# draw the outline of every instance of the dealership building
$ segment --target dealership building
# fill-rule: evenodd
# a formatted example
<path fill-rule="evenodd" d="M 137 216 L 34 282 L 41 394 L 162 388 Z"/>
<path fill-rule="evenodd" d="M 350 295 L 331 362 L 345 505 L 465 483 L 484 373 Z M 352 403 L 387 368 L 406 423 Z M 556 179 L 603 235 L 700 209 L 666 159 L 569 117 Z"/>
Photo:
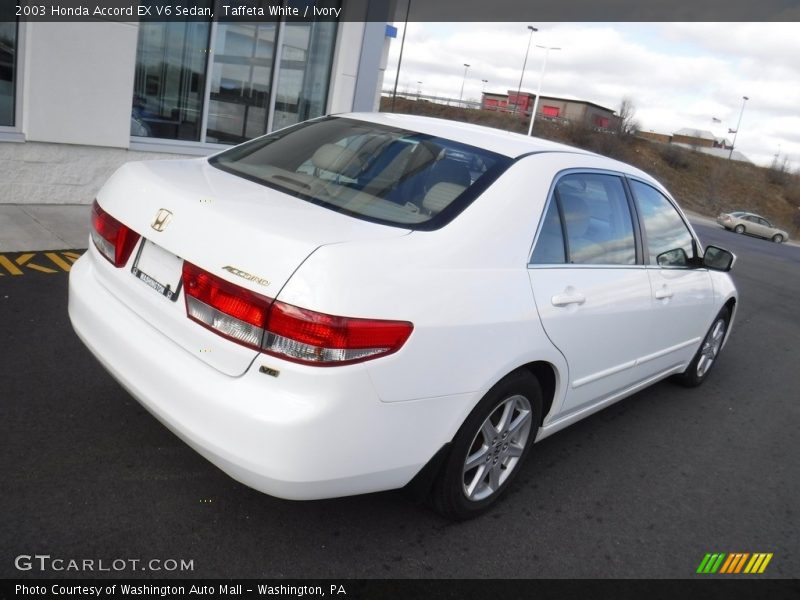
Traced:
<path fill-rule="evenodd" d="M 313 117 L 329 113 L 376 110 L 393 29 L 389 2 L 347 1 L 339 20 L 293 21 L 278 18 L 263 21 L 217 22 L 212 20 L 119 22 L 98 19 L 75 22 L 50 22 L 0 21 L 0 203 L 89 203 L 102 182 L 120 165 L 131 160 L 203 155 Z"/>

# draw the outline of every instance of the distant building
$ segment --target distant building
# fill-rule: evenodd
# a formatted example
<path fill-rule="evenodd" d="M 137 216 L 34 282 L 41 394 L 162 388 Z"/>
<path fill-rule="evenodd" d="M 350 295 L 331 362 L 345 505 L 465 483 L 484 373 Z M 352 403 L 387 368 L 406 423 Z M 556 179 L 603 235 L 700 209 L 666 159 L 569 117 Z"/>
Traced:
<path fill-rule="evenodd" d="M 642 138 L 654 141 L 661 143 L 668 144 L 671 142 L 672 136 L 668 134 L 657 133 L 651 130 L 652 131 L 636 131 L 636 136 Z"/>
<path fill-rule="evenodd" d="M 712 132 L 705 130 L 700 130 L 689 128 L 683 128 L 673 134 L 672 139 L 672 143 L 681 143 L 699 147 L 714 148 L 730 149 L 730 143 L 727 139 L 715 136 Z"/>
<path fill-rule="evenodd" d="M 637 131 L 635 136 L 664 144 L 671 144 L 686 148 L 691 149 L 722 158 L 730 158 L 737 161 L 746 162 L 752 162 L 739 151 L 730 152 L 733 144 L 726 138 L 715 136 L 711 131 L 688 128 L 683 128 L 670 135 L 651 131 Z"/>
<path fill-rule="evenodd" d="M 619 118 L 613 110 L 591 102 L 577 99 L 542 95 L 537 110 L 537 118 L 542 118 L 553 121 L 568 123 L 572 122 L 583 123 L 596 129 L 605 130 L 617 130 L 619 123 Z M 518 93 L 510 89 L 506 94 L 484 92 L 482 96 L 481 109 L 486 110 L 517 113 L 521 116 L 530 116 L 536 98 L 535 94 L 524 92 Z"/>
<path fill-rule="evenodd" d="M 659 142 L 678 144 L 695 148 L 708 148 L 731 149 L 731 143 L 725 138 L 715 136 L 712 132 L 705 130 L 701 130 L 690 128 L 683 128 L 670 135 L 653 132 L 637 131 L 637 136 Z"/>

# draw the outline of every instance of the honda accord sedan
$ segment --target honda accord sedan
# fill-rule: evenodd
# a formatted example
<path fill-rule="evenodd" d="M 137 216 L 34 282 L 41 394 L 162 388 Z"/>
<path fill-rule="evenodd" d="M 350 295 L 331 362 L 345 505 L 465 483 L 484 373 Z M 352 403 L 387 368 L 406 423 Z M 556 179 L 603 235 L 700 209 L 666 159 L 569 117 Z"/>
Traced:
<path fill-rule="evenodd" d="M 404 487 L 426 497 L 446 517 L 462 520 L 484 512 L 507 489 L 536 442 L 670 375 L 692 387 L 707 380 L 729 335 L 737 306 L 737 292 L 728 274 L 735 256 L 715 246 L 704 247 L 669 192 L 645 172 L 608 158 L 552 142 L 461 123 L 392 114 L 349 114 L 312 120 L 263 136 L 208 158 L 130 163 L 119 169 L 102 188 L 93 204 L 90 249 L 74 264 L 69 281 L 69 313 L 76 332 L 105 368 L 147 409 L 190 446 L 235 479 L 265 493 L 288 499 L 329 498 Z"/>

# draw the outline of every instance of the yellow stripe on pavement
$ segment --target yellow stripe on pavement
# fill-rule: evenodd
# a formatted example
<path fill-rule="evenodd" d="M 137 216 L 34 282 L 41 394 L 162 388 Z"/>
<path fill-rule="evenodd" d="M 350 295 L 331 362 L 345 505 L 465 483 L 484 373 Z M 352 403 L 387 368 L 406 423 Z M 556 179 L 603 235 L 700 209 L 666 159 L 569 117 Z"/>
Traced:
<path fill-rule="evenodd" d="M 81 252 L 63 251 L 61 252 L 45 252 L 41 253 L 25 252 L 14 254 L 0 255 L 0 276 L 10 275 L 15 276 L 25 275 L 27 269 L 41 273 L 50 274 L 61 272 L 70 272 L 72 264 L 81 256 Z"/>

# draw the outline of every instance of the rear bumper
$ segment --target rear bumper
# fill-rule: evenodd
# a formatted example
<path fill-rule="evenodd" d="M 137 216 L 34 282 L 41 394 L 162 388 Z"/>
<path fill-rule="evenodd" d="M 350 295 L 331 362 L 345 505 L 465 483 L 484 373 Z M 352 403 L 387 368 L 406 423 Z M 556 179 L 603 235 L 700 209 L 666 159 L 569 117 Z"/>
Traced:
<path fill-rule="evenodd" d="M 288 499 L 317 499 L 386 490 L 404 486 L 449 439 L 442 424 L 451 422 L 473 398 L 460 395 L 393 403 L 380 402 L 364 365 L 322 368 L 304 366 L 260 355 L 243 375 L 234 377 L 221 373 L 171 341 L 110 294 L 97 277 L 94 253 L 89 251 L 73 265 L 69 283 L 69 314 L 75 331 L 104 367 L 146 408 L 191 447 L 235 479 L 267 494 Z M 258 372 L 262 364 L 281 373 L 276 377 Z"/>

